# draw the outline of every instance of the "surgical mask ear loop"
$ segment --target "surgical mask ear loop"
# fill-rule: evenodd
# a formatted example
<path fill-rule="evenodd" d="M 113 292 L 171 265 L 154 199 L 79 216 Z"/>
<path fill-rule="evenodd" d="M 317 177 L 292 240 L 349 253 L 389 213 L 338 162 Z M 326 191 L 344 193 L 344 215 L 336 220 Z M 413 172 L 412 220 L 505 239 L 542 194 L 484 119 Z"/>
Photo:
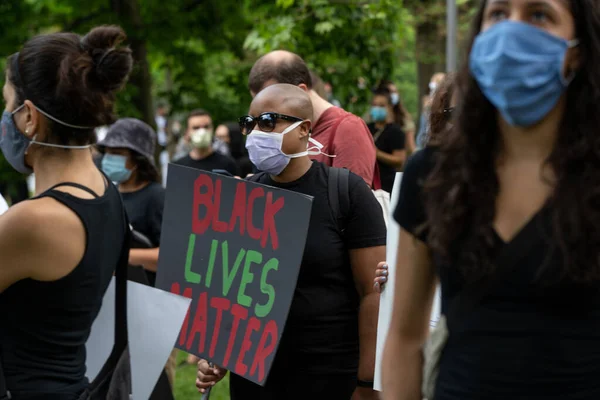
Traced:
<path fill-rule="evenodd" d="M 565 86 L 569 86 L 576 76 L 578 71 L 574 70 L 568 75 L 570 76 L 566 77 L 564 77 L 561 73 L 561 78 L 562 82 Z M 574 39 L 572 40 L 567 42 L 569 50 L 576 47 L 579 46 L 580 42 L 579 39 Z"/>

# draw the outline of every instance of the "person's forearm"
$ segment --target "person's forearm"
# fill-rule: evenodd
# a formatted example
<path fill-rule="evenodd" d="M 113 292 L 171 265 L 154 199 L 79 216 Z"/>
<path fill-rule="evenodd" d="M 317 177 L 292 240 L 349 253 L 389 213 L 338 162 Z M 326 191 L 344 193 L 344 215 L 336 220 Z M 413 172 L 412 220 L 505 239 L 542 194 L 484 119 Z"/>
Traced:
<path fill-rule="evenodd" d="M 423 358 L 420 344 L 404 343 L 400 338 L 396 337 L 390 331 L 387 338 L 383 354 L 382 377 L 382 400 L 422 400 L 421 389 Z"/>
<path fill-rule="evenodd" d="M 380 150 L 377 150 L 377 160 L 395 168 L 399 168 L 403 165 L 405 157 L 401 156 L 395 156 L 391 154 L 389 154 Z"/>
<path fill-rule="evenodd" d="M 379 293 L 370 293 L 364 297 L 361 301 L 359 316 L 360 357 L 358 375 L 358 379 L 366 381 L 373 381 L 374 376 L 377 335 L 377 328 L 379 309 Z"/>
<path fill-rule="evenodd" d="M 157 271 L 158 258 L 159 252 L 159 248 L 155 248 L 151 249 L 131 249 L 129 256 L 129 263 L 132 265 L 141 265 L 145 269 L 153 272 Z"/>
<path fill-rule="evenodd" d="M 411 154 L 415 152 L 416 149 L 415 132 L 413 131 L 407 133 L 407 149 Z"/>

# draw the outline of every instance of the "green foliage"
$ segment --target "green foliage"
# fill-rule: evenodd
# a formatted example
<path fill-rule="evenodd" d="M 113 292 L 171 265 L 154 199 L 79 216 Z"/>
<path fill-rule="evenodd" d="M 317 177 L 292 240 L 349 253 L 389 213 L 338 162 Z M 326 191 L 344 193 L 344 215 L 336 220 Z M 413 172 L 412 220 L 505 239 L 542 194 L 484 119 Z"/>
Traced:
<path fill-rule="evenodd" d="M 276 49 L 286 49 L 300 54 L 322 79 L 332 83 L 336 96 L 348 110 L 360 114 L 364 112 L 370 99 L 369 89 L 376 85 L 381 79 L 393 77 L 398 59 L 402 58 L 399 45 L 406 34 L 403 17 L 405 17 L 401 3 L 395 0 L 384 0 L 368 2 L 321 0 L 285 1 L 279 0 L 274 8 L 271 1 L 252 1 L 252 11 L 255 15 L 253 29 L 248 35 L 244 44 L 246 49 L 260 55 Z M 360 78 L 364 79 L 367 87 L 359 88 L 358 82 Z"/>
<path fill-rule="evenodd" d="M 102 24 L 119 24 L 125 28 L 134 49 L 143 44 L 146 53 L 135 53 L 148 61 L 152 82 L 152 100 L 166 101 L 174 114 L 184 114 L 191 109 L 201 107 L 211 112 L 216 122 L 230 121 L 245 113 L 251 100 L 247 87 L 247 77 L 254 60 L 273 49 L 286 49 L 300 54 L 323 80 L 332 84 L 335 96 L 345 108 L 360 115 L 367 109 L 370 98 L 370 89 L 382 79 L 391 79 L 397 83 L 406 107 L 414 116 L 418 107 L 416 48 L 416 27 L 429 22 L 443 42 L 445 15 L 445 0 L 437 0 L 234 0 L 86 0 L 85 5 L 79 0 L 1 0 L 0 5 L 1 32 L 3 40 L 0 44 L 0 68 L 8 55 L 16 51 L 28 38 L 40 33 L 68 30 L 84 34 L 94 26 Z M 146 115 L 139 98 L 143 88 L 136 79 L 118 97 L 117 111 L 120 115 L 142 118 Z M 475 0 L 457 0 L 463 20 L 469 16 Z M 0 179 L 10 179 L 11 173 L 2 175 L 6 169 L 0 159 Z M 141 64 L 137 64 L 135 73 L 139 75 Z"/>

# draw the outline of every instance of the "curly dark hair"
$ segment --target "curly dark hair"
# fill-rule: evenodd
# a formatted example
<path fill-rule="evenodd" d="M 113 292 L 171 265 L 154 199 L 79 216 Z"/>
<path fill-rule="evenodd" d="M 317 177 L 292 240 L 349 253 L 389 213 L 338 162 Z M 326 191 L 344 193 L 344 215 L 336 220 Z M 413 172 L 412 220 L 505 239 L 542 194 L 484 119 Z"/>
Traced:
<path fill-rule="evenodd" d="M 427 144 L 435 145 L 439 145 L 444 135 L 448 130 L 448 123 L 450 120 L 450 115 L 448 111 L 451 107 L 454 91 L 455 79 L 454 74 L 447 74 L 437 90 L 436 89 L 434 97 L 432 100 L 429 116 L 430 127 L 427 139 Z"/>
<path fill-rule="evenodd" d="M 499 154 L 499 134 L 495 108 L 483 94 L 469 71 L 467 61 L 457 75 L 458 105 L 454 119 L 454 128 L 447 132 L 436 154 L 435 166 L 425 182 L 424 191 L 427 219 L 425 226 L 429 245 L 434 252 L 454 261 L 467 280 L 475 280 L 486 276 L 495 268 L 491 260 L 495 240 L 493 226 L 496 199 L 499 193 L 499 180 L 494 166 Z M 562 270 L 557 279 L 580 283 L 590 283 L 600 279 L 600 136 L 600 73 L 600 3 L 596 0 L 579 0 L 569 2 L 575 23 L 576 35 L 580 42 L 579 48 L 583 59 L 577 75 L 568 88 L 566 95 L 566 108 L 555 147 L 545 163 L 555 172 L 554 188 L 549 203 L 552 216 L 553 238 L 557 245 L 558 254 L 562 259 Z M 475 18 L 467 54 L 468 56 L 482 24 L 486 1 L 482 1 Z M 460 251 L 455 247 L 460 240 Z"/>

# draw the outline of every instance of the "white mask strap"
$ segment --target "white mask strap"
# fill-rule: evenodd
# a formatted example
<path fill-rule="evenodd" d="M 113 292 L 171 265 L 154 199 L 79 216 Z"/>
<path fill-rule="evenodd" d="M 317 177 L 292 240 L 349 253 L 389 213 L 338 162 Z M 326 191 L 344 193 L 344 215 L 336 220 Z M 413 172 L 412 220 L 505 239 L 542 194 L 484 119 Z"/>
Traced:
<path fill-rule="evenodd" d="M 308 148 L 308 151 L 309 155 L 323 155 L 330 158 L 334 158 L 337 156 L 335 155 L 330 155 L 326 153 L 325 154 L 322 150 L 325 146 L 313 138 L 309 138 L 309 142 L 314 145 Z"/>
<path fill-rule="evenodd" d="M 291 125 L 287 128 L 281 133 L 282 136 L 292 131 L 301 125 L 304 121 L 298 121 Z"/>
<path fill-rule="evenodd" d="M 66 145 L 53 144 L 51 143 L 39 142 L 35 140 L 37 135 L 35 135 L 31 141 L 30 144 L 36 144 L 41 146 L 57 148 L 68 149 L 87 149 L 91 147 L 91 144 L 85 145 L 76 146 Z"/>
<path fill-rule="evenodd" d="M 329 155 L 322 152 L 323 147 L 325 146 L 313 138 L 309 138 L 309 142 L 313 146 L 309 146 L 306 151 L 299 153 L 288 155 L 287 156 L 291 158 L 296 158 L 301 157 L 307 155 L 323 155 L 330 158 L 337 157 L 334 155 Z"/>
<path fill-rule="evenodd" d="M 35 105 L 33 105 L 36 110 L 48 118 L 64 126 L 76 129 L 86 130 L 90 130 L 95 129 L 94 127 L 90 127 L 74 125 L 64 122 L 52 116 Z M 13 115 L 23 108 L 26 104 L 23 104 L 20 106 L 12 112 Z M 91 146 L 86 146 L 89 147 Z M 73 147 L 68 147 L 71 148 Z"/>

